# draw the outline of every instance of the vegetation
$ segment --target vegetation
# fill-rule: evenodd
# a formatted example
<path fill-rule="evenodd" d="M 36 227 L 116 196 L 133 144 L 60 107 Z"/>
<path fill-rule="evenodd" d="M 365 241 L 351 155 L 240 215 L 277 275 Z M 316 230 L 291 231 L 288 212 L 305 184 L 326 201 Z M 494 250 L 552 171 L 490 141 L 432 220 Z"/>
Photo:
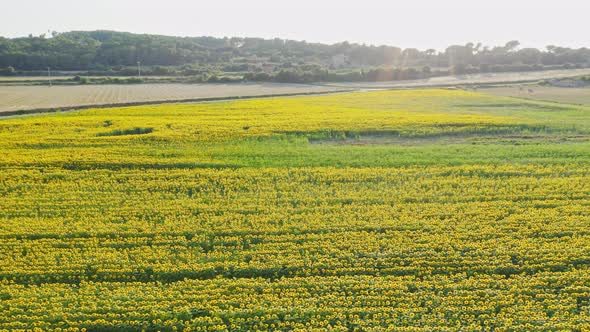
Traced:
<path fill-rule="evenodd" d="M 590 330 L 590 182 L 590 108 L 583 106 L 530 101 L 451 90 L 414 90 L 267 99 L 191 105 L 165 105 L 93 110 L 1 120 L 0 128 L 0 329 L 57 329 L 73 331 L 236 331 L 259 330 L 306 331 L 439 331 Z M 153 128 L 152 132 L 139 135 L 100 136 L 104 133 L 135 128 Z"/>
<path fill-rule="evenodd" d="M 135 135 L 148 134 L 152 132 L 153 132 L 153 128 L 146 128 L 134 127 L 136 128 L 128 129 L 119 129 L 109 132 L 97 133 L 97 136 L 114 136 L 131 135 Z M 106 121 L 105 121 L 105 123 L 111 123 Z"/>
<path fill-rule="evenodd" d="M 205 37 L 185 38 L 154 35 L 141 35 L 109 31 L 77 31 L 45 36 L 8 39 L 0 37 L 0 75 L 44 75 L 49 66 L 57 71 L 80 71 L 91 76 L 132 76 L 138 73 L 138 61 L 143 65 L 142 75 L 169 76 L 189 76 L 198 77 L 203 81 L 229 80 L 236 77 L 259 81 L 296 82 L 327 81 L 378 81 L 411 79 L 459 74 L 539 70 L 556 68 L 565 69 L 590 66 L 590 50 L 585 48 L 578 49 L 550 46 L 545 50 L 527 48 L 519 49 L 518 41 L 511 41 L 505 45 L 491 48 L 472 43 L 450 46 L 443 53 L 432 50 L 403 49 L 390 46 L 372 46 L 353 44 L 346 42 L 330 45 L 278 39 L 266 40 L 259 38 L 221 38 Z"/>

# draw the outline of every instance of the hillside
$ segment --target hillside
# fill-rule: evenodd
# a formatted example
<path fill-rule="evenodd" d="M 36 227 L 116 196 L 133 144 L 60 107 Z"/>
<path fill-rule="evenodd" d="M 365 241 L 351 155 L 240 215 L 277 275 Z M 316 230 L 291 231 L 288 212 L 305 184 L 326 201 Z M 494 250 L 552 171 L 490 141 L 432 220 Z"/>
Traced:
<path fill-rule="evenodd" d="M 465 74 L 579 68 L 590 66 L 590 50 L 586 48 L 577 49 L 549 46 L 544 50 L 526 48 L 520 49 L 518 41 L 511 41 L 502 46 L 486 47 L 480 44 L 452 45 L 440 53 L 433 49 L 423 50 L 390 46 L 362 45 L 344 42 L 331 45 L 282 39 L 191 37 L 177 37 L 109 31 L 74 31 L 64 33 L 9 39 L 0 37 L 0 75 L 38 75 L 49 67 L 55 71 L 79 71 L 83 74 L 102 75 L 138 75 L 138 62 L 142 65 L 142 75 L 202 76 L 205 81 L 212 77 L 223 76 L 258 81 L 302 82 L 319 81 L 382 81 L 426 78 L 454 74 Z"/>

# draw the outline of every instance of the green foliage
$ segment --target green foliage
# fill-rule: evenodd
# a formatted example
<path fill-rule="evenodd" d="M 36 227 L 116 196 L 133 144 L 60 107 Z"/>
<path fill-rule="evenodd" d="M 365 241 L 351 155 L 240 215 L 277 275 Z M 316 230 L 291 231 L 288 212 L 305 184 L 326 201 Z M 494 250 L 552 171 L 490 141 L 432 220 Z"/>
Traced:
<path fill-rule="evenodd" d="M 95 136 L 113 136 L 134 135 L 139 135 L 152 133 L 155 130 L 152 128 L 145 128 L 135 127 L 137 128 L 127 129 L 122 129 L 114 130 L 110 132 L 103 133 L 99 133 Z M 109 122 L 105 122 L 105 126 L 110 126 Z"/>
<path fill-rule="evenodd" d="M 587 48 L 575 49 L 553 47 L 545 51 L 530 48 L 518 49 L 518 42 L 513 41 L 501 46 L 487 49 L 472 43 L 450 46 L 443 53 L 432 50 L 402 49 L 391 46 L 372 46 L 353 44 L 345 42 L 331 45 L 279 39 L 194 37 L 187 38 L 105 31 L 75 31 L 55 35 L 51 38 L 30 36 L 26 38 L 0 39 L 0 75 L 28 74 L 33 75 L 43 75 L 48 66 L 57 71 L 87 71 L 88 76 L 135 76 L 137 72 L 137 61 L 141 61 L 143 74 L 147 76 L 194 76 L 220 72 L 229 74 L 217 76 L 245 76 L 249 80 L 290 82 L 333 81 L 347 80 L 356 81 L 376 81 L 410 79 L 446 75 L 450 73 L 465 74 L 480 72 L 525 71 L 556 68 L 576 68 L 586 66 L 590 63 L 590 52 Z M 353 71 L 348 74 L 339 73 L 341 69 Z M 365 73 L 361 72 L 361 68 L 371 68 Z M 445 68 L 436 71 L 431 68 Z"/>

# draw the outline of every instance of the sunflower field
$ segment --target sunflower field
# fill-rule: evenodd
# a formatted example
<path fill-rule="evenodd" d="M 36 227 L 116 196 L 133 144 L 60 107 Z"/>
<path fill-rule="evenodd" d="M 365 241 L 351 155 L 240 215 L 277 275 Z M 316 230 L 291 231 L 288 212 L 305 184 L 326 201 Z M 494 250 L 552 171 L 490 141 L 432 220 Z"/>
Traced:
<path fill-rule="evenodd" d="M 412 90 L 369 92 L 194 104 L 162 105 L 78 111 L 0 120 L 0 331 L 555 331 L 590 331 L 590 107 L 508 98 L 458 90 Z"/>

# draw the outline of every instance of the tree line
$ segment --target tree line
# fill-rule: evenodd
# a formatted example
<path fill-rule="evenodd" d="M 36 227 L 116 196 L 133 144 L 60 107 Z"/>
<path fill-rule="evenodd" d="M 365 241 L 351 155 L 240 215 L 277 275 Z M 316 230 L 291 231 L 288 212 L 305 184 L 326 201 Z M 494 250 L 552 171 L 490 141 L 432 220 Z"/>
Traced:
<path fill-rule="evenodd" d="M 0 37 L 0 75 L 39 74 L 48 68 L 57 71 L 78 71 L 93 75 L 136 75 L 138 63 L 144 67 L 143 75 L 193 76 L 204 75 L 205 79 L 217 80 L 231 76 L 254 80 L 295 81 L 326 80 L 379 80 L 412 79 L 442 75 L 490 72 L 540 70 L 554 68 L 590 67 L 590 48 L 575 49 L 548 45 L 546 49 L 520 48 L 519 41 L 511 41 L 502 46 L 488 47 L 481 44 L 452 45 L 443 51 L 368 45 L 345 42 L 330 45 L 281 39 L 192 37 L 176 37 L 108 31 L 75 31 L 70 32 L 10 39 Z"/>

